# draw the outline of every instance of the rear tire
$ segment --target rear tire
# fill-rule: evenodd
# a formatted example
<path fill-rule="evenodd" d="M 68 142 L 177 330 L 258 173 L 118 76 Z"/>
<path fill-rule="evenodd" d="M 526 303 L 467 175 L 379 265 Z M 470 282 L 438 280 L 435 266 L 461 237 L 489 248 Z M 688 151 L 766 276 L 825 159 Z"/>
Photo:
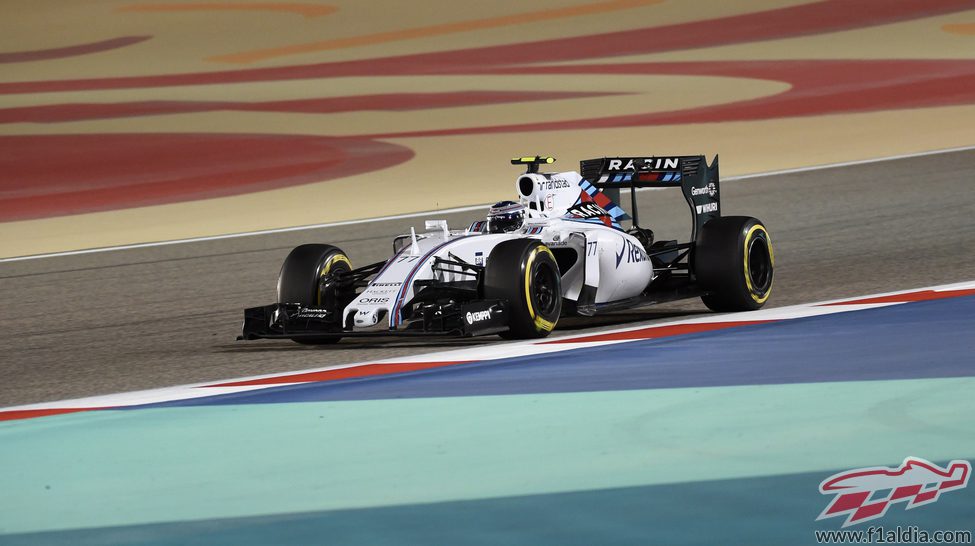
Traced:
<path fill-rule="evenodd" d="M 294 248 L 285 260 L 280 272 L 277 285 L 278 303 L 297 303 L 303 307 L 322 308 L 338 313 L 342 312 L 340 299 L 334 287 L 324 282 L 328 276 L 340 271 L 352 271 L 351 261 L 339 248 L 324 244 L 305 244 Z M 292 340 L 300 344 L 310 345 L 331 344 L 338 342 L 340 337 L 306 337 Z"/>
<path fill-rule="evenodd" d="M 528 339 L 545 337 L 554 329 L 560 316 L 562 300 L 561 287 L 561 277 L 555 257 L 548 247 L 536 240 L 528 239 L 518 239 L 501 242 L 489 254 L 484 273 L 484 299 L 498 299 L 508 302 L 509 330 L 500 334 L 507 339 Z"/>
<path fill-rule="evenodd" d="M 701 298 L 707 307 L 718 312 L 757 310 L 764 305 L 771 293 L 774 269 L 774 254 L 768 231 L 760 221 L 751 217 L 731 216 L 712 219 L 703 226 L 695 247 L 695 273 L 698 281 L 707 293 Z"/>

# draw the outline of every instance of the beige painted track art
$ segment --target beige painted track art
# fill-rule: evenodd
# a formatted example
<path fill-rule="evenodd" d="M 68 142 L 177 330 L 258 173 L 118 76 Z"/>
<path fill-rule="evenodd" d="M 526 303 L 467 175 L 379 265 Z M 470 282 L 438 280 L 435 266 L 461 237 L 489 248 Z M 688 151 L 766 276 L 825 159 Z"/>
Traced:
<path fill-rule="evenodd" d="M 712 0 L 625 0 L 462 3 L 437 0 L 419 3 L 372 0 L 321 2 L 90 2 L 9 0 L 0 27 L 0 258 L 286 227 L 486 203 L 510 196 L 512 155 L 556 154 L 565 170 L 582 158 L 608 154 L 721 153 L 724 176 L 975 145 L 975 11 L 968 0 L 756 0 L 744 3 Z"/>

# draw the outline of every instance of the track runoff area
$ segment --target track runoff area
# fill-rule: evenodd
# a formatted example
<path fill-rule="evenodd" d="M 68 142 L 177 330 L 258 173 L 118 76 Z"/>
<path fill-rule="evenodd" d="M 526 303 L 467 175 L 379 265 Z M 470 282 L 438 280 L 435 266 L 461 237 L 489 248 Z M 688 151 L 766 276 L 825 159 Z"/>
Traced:
<path fill-rule="evenodd" d="M 0 410 L 0 468 L 5 468 L 0 508 L 0 542 L 15 544 L 148 542 L 263 543 L 327 539 L 332 543 L 452 543 L 492 536 L 492 542 L 591 544 L 613 537 L 623 542 L 690 543 L 811 543 L 816 530 L 840 529 L 843 518 L 815 521 L 831 500 L 817 489 L 825 477 L 850 468 L 898 465 L 903 457 L 916 456 L 946 467 L 948 461 L 975 458 L 975 438 L 971 425 L 975 338 L 975 281 L 728 315 L 707 315 L 673 322 L 286 373 L 11 408 Z M 879 523 L 889 528 L 966 529 L 971 525 L 972 490 L 943 494 L 937 505 L 908 511 L 894 504 Z"/>

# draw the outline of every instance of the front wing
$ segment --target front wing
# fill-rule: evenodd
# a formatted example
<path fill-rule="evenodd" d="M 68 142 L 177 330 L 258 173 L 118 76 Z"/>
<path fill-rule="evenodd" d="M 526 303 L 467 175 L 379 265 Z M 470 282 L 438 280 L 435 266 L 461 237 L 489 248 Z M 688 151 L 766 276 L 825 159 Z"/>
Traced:
<path fill-rule="evenodd" d="M 273 304 L 245 309 L 244 325 L 238 340 L 271 339 L 295 339 L 394 336 L 439 336 L 468 337 L 500 333 L 508 329 L 508 316 L 506 302 L 499 300 L 480 300 L 471 302 L 440 305 L 432 304 L 421 307 L 398 329 L 375 329 L 355 331 L 340 324 L 341 314 L 324 309 L 304 308 L 297 304 Z"/>

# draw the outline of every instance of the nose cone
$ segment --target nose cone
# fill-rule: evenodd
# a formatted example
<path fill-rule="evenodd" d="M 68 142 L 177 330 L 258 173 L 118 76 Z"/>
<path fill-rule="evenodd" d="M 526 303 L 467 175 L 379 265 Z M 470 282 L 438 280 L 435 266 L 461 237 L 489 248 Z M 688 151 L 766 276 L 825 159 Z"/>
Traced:
<path fill-rule="evenodd" d="M 358 328 L 366 328 L 374 326 L 377 324 L 381 317 L 381 311 L 378 309 L 364 309 L 356 312 L 354 316 L 354 325 Z"/>

